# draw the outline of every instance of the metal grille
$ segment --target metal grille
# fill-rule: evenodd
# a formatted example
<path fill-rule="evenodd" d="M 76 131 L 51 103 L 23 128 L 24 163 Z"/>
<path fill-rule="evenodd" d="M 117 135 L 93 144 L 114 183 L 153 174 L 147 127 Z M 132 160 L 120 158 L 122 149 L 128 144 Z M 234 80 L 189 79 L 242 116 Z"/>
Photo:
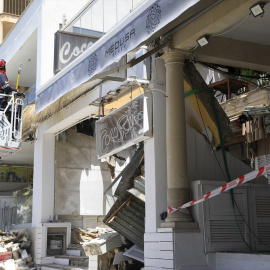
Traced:
<path fill-rule="evenodd" d="M 258 222 L 257 223 L 257 227 L 258 241 L 260 245 L 268 245 L 268 249 L 269 249 L 270 241 L 270 229 L 269 225 L 270 211 L 270 196 L 255 196 L 256 213 L 257 219 L 259 218 Z"/>
<path fill-rule="evenodd" d="M 211 242 L 243 242 L 242 236 L 240 235 L 242 234 L 244 238 L 246 234 L 245 229 L 244 222 L 240 220 L 238 222 L 241 232 L 241 234 L 240 233 L 237 225 L 235 220 L 211 220 L 210 222 L 210 226 Z"/>
<path fill-rule="evenodd" d="M 32 1 L 33 0 L 4 0 L 4 7 L 3 12 L 15 15 L 21 15 L 26 8 Z"/>
<path fill-rule="evenodd" d="M 1 230 L 6 232 L 10 230 L 12 224 L 16 224 L 17 216 L 17 206 L 13 207 L 5 207 L 1 209 Z"/>

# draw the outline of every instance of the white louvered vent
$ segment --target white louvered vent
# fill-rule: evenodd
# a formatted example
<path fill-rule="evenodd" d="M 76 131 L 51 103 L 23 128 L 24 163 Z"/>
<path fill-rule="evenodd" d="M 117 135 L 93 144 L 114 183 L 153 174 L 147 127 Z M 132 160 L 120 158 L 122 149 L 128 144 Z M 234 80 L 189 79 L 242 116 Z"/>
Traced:
<path fill-rule="evenodd" d="M 257 224 L 258 232 L 258 240 L 260 243 L 261 244 L 266 244 L 268 247 L 269 249 L 270 245 L 270 229 L 269 224 L 263 223 L 259 223 Z"/>
<path fill-rule="evenodd" d="M 210 229 L 211 241 L 212 243 L 217 242 L 223 243 L 226 242 L 231 242 L 229 243 L 236 242 L 243 242 L 242 236 L 244 237 L 246 234 L 245 230 L 245 226 L 243 220 L 239 220 L 238 222 L 239 226 L 239 228 L 238 228 L 237 224 L 235 220 L 211 220 L 210 223 Z M 241 235 L 239 229 L 240 228 L 241 231 Z"/>
<path fill-rule="evenodd" d="M 256 157 L 255 160 L 255 166 L 257 170 L 259 168 L 267 165 L 270 164 L 270 155 L 262 155 L 264 156 Z M 270 172 L 269 170 L 266 174 L 268 180 L 268 184 L 270 184 Z"/>
<path fill-rule="evenodd" d="M 257 219 L 258 221 L 257 223 L 258 239 L 260 245 L 264 245 L 266 244 L 269 250 L 270 240 L 270 228 L 269 224 L 270 212 L 270 196 L 255 196 L 256 212 Z"/>
<path fill-rule="evenodd" d="M 257 217 L 270 217 L 270 197 L 268 196 L 255 196 L 256 207 L 256 211 Z"/>

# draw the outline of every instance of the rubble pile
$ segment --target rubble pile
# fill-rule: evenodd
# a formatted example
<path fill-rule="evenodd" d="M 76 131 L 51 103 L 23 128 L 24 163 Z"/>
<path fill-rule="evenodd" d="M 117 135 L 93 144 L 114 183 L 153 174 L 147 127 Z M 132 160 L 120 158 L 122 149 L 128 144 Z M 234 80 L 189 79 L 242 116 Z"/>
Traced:
<path fill-rule="evenodd" d="M 101 236 L 102 235 L 108 231 L 106 230 L 113 231 L 110 229 L 108 229 L 97 227 L 94 229 L 89 229 L 85 230 L 80 228 L 75 228 L 73 229 L 74 237 L 74 241 L 78 244 L 83 244 L 84 242 L 88 242 L 96 238 Z"/>
<path fill-rule="evenodd" d="M 29 249 L 31 243 L 28 238 L 26 230 L 19 231 L 15 232 L 2 232 L 0 229 L 0 270 L 33 270 L 37 269 L 33 260 L 31 254 L 29 254 L 27 250 Z"/>
<path fill-rule="evenodd" d="M 73 237 L 75 242 L 82 247 L 86 256 L 98 256 L 98 269 L 101 270 L 105 269 L 112 270 L 128 270 L 126 269 L 135 270 L 143 268 L 143 263 L 132 258 L 124 255 L 124 254 L 130 247 L 131 243 L 127 242 L 122 236 L 110 227 L 106 226 L 107 227 L 97 227 L 93 229 L 89 228 L 86 230 L 79 228 L 73 228 Z"/>

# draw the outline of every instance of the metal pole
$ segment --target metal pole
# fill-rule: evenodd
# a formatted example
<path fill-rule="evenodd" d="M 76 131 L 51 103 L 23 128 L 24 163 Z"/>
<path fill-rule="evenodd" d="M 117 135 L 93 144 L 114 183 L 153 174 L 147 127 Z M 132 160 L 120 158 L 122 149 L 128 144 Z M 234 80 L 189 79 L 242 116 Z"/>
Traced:
<path fill-rule="evenodd" d="M 116 23 L 118 23 L 118 0 L 116 0 Z"/>
<path fill-rule="evenodd" d="M 104 4 L 105 6 L 104 0 L 103 1 L 103 35 L 104 33 L 105 29 L 104 31 L 105 27 L 104 29 L 105 19 L 105 9 Z"/>

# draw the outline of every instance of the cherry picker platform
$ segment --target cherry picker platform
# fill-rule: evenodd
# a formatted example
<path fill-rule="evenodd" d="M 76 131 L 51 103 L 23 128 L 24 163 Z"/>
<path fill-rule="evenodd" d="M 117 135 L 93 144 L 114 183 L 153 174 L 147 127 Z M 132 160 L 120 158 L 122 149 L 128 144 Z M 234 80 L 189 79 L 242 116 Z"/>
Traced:
<path fill-rule="evenodd" d="M 13 92 L 10 94 L 0 94 L 0 99 L 6 99 L 7 104 L 4 108 L 0 108 L 0 157 L 6 157 L 16 152 L 21 149 L 22 135 L 22 126 L 23 104 L 23 98 L 19 97 L 17 93 Z"/>

